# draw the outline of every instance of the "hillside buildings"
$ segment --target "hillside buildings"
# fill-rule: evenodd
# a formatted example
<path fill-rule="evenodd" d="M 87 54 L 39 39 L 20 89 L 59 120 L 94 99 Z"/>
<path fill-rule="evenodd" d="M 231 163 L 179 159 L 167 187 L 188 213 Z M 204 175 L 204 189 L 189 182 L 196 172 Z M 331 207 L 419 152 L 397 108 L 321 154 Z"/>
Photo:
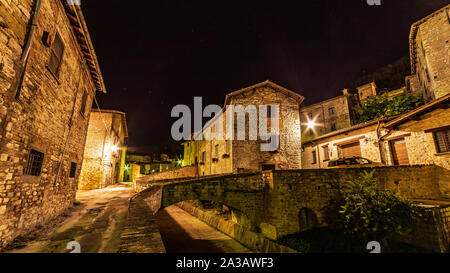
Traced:
<path fill-rule="evenodd" d="M 96 92 L 106 92 L 98 62 L 83 15 L 79 6 L 67 5 L 65 1 L 54 0 L 46 1 L 22 0 L 24 1 L 2 1 L 0 7 L 0 185 L 0 248 L 8 244 L 11 240 L 60 214 L 74 203 L 82 161 L 92 102 Z"/>
<path fill-rule="evenodd" d="M 447 5 L 412 25 L 410 35 L 410 56 L 412 75 L 406 78 L 406 84 L 408 91 L 420 93 L 422 94 L 426 102 L 443 97 L 450 92 L 450 5 Z"/>

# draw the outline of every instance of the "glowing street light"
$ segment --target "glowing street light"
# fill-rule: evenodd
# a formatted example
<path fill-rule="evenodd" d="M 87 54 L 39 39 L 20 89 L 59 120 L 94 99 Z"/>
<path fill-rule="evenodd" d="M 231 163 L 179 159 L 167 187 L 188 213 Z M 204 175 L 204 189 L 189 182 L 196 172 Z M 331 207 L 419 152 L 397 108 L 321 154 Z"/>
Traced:
<path fill-rule="evenodd" d="M 316 125 L 317 124 L 313 121 L 315 120 L 309 120 L 307 124 L 308 129 L 313 129 Z"/>

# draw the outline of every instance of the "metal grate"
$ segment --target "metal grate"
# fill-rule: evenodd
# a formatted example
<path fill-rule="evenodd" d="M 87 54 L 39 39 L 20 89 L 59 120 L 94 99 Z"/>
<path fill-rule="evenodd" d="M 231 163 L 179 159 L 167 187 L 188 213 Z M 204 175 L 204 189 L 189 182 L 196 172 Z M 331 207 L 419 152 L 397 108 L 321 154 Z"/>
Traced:
<path fill-rule="evenodd" d="M 439 131 L 435 132 L 435 139 L 438 150 L 439 153 L 450 152 L 450 130 L 441 130 L 443 131 Z"/>
<path fill-rule="evenodd" d="M 25 173 L 26 175 L 39 176 L 41 173 L 42 166 L 44 158 L 44 153 L 31 149 L 29 153 L 27 164 L 25 169 Z"/>

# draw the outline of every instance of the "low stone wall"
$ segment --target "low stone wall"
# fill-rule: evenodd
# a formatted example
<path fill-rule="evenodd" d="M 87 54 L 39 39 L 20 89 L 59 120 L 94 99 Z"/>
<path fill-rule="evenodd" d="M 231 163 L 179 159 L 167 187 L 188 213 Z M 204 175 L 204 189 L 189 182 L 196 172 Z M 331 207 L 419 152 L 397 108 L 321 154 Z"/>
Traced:
<path fill-rule="evenodd" d="M 410 227 L 408 231 L 401 235 L 396 235 L 393 239 L 430 250 L 434 252 L 443 253 L 450 251 L 450 206 L 446 207 L 438 207 L 428 208 L 423 212 L 421 217 Z"/>
<path fill-rule="evenodd" d="M 194 177 L 198 176 L 198 173 L 197 166 L 185 166 L 187 167 L 178 168 L 166 171 L 156 173 L 149 175 L 144 176 L 137 179 L 135 185 L 135 189 L 136 191 L 140 191 L 142 189 L 146 188 L 146 186 L 152 182 L 162 180 L 174 179 L 178 179 Z"/>
<path fill-rule="evenodd" d="M 119 249 L 119 253 L 165 253 L 166 251 L 156 221 L 155 217 L 151 212 L 146 203 L 138 197 L 130 199 L 129 213 L 127 219 L 126 225 L 121 235 Z"/>
<path fill-rule="evenodd" d="M 390 190 L 401 196 L 410 199 L 445 199 L 449 183 L 449 170 L 434 165 L 398 166 L 367 168 L 326 169 L 302 170 L 279 170 L 254 173 L 170 179 L 139 183 L 139 190 L 142 197 L 153 211 L 187 200 L 204 200 L 215 201 L 228 206 L 245 217 L 236 217 L 244 220 L 247 224 L 238 222 L 239 226 L 247 225 L 247 230 L 257 231 L 270 240 L 276 240 L 286 235 L 310 229 L 331 225 L 337 218 L 336 200 L 341 197 L 340 189 L 346 181 L 357 179 L 365 171 L 370 172 L 374 170 L 380 189 Z"/>
<path fill-rule="evenodd" d="M 231 221 L 226 220 L 221 217 L 216 215 L 211 212 L 206 211 L 194 206 L 189 200 L 176 204 L 181 208 L 187 212 L 220 231 L 226 234 L 252 250 L 261 253 L 298 253 L 298 252 L 288 247 L 280 245 L 270 240 L 259 234 L 247 230 L 241 226 Z"/>

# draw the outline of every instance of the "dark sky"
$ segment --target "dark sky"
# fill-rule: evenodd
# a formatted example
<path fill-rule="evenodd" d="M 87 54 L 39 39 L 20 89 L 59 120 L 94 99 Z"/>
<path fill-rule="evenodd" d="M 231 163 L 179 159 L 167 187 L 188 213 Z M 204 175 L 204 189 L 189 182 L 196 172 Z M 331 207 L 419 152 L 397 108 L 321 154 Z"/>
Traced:
<path fill-rule="evenodd" d="M 382 0 L 382 6 L 369 6 L 365 0 L 340 0 L 254 1 L 152 0 L 124 0 L 120 1 L 104 0 L 84 0 L 82 6 L 102 71 L 108 93 L 97 95 L 101 108 L 121 110 L 127 113 L 130 147 L 150 146 L 169 140 L 171 124 L 177 119 L 169 117 L 172 107 L 178 104 L 186 104 L 193 107 L 193 96 L 203 96 L 203 104 L 223 104 L 225 94 L 268 79 L 305 96 L 308 104 L 339 95 L 340 90 L 348 86 L 361 75 L 363 70 L 369 73 L 404 56 L 409 54 L 408 37 L 411 24 L 447 4 L 450 0 Z"/>

